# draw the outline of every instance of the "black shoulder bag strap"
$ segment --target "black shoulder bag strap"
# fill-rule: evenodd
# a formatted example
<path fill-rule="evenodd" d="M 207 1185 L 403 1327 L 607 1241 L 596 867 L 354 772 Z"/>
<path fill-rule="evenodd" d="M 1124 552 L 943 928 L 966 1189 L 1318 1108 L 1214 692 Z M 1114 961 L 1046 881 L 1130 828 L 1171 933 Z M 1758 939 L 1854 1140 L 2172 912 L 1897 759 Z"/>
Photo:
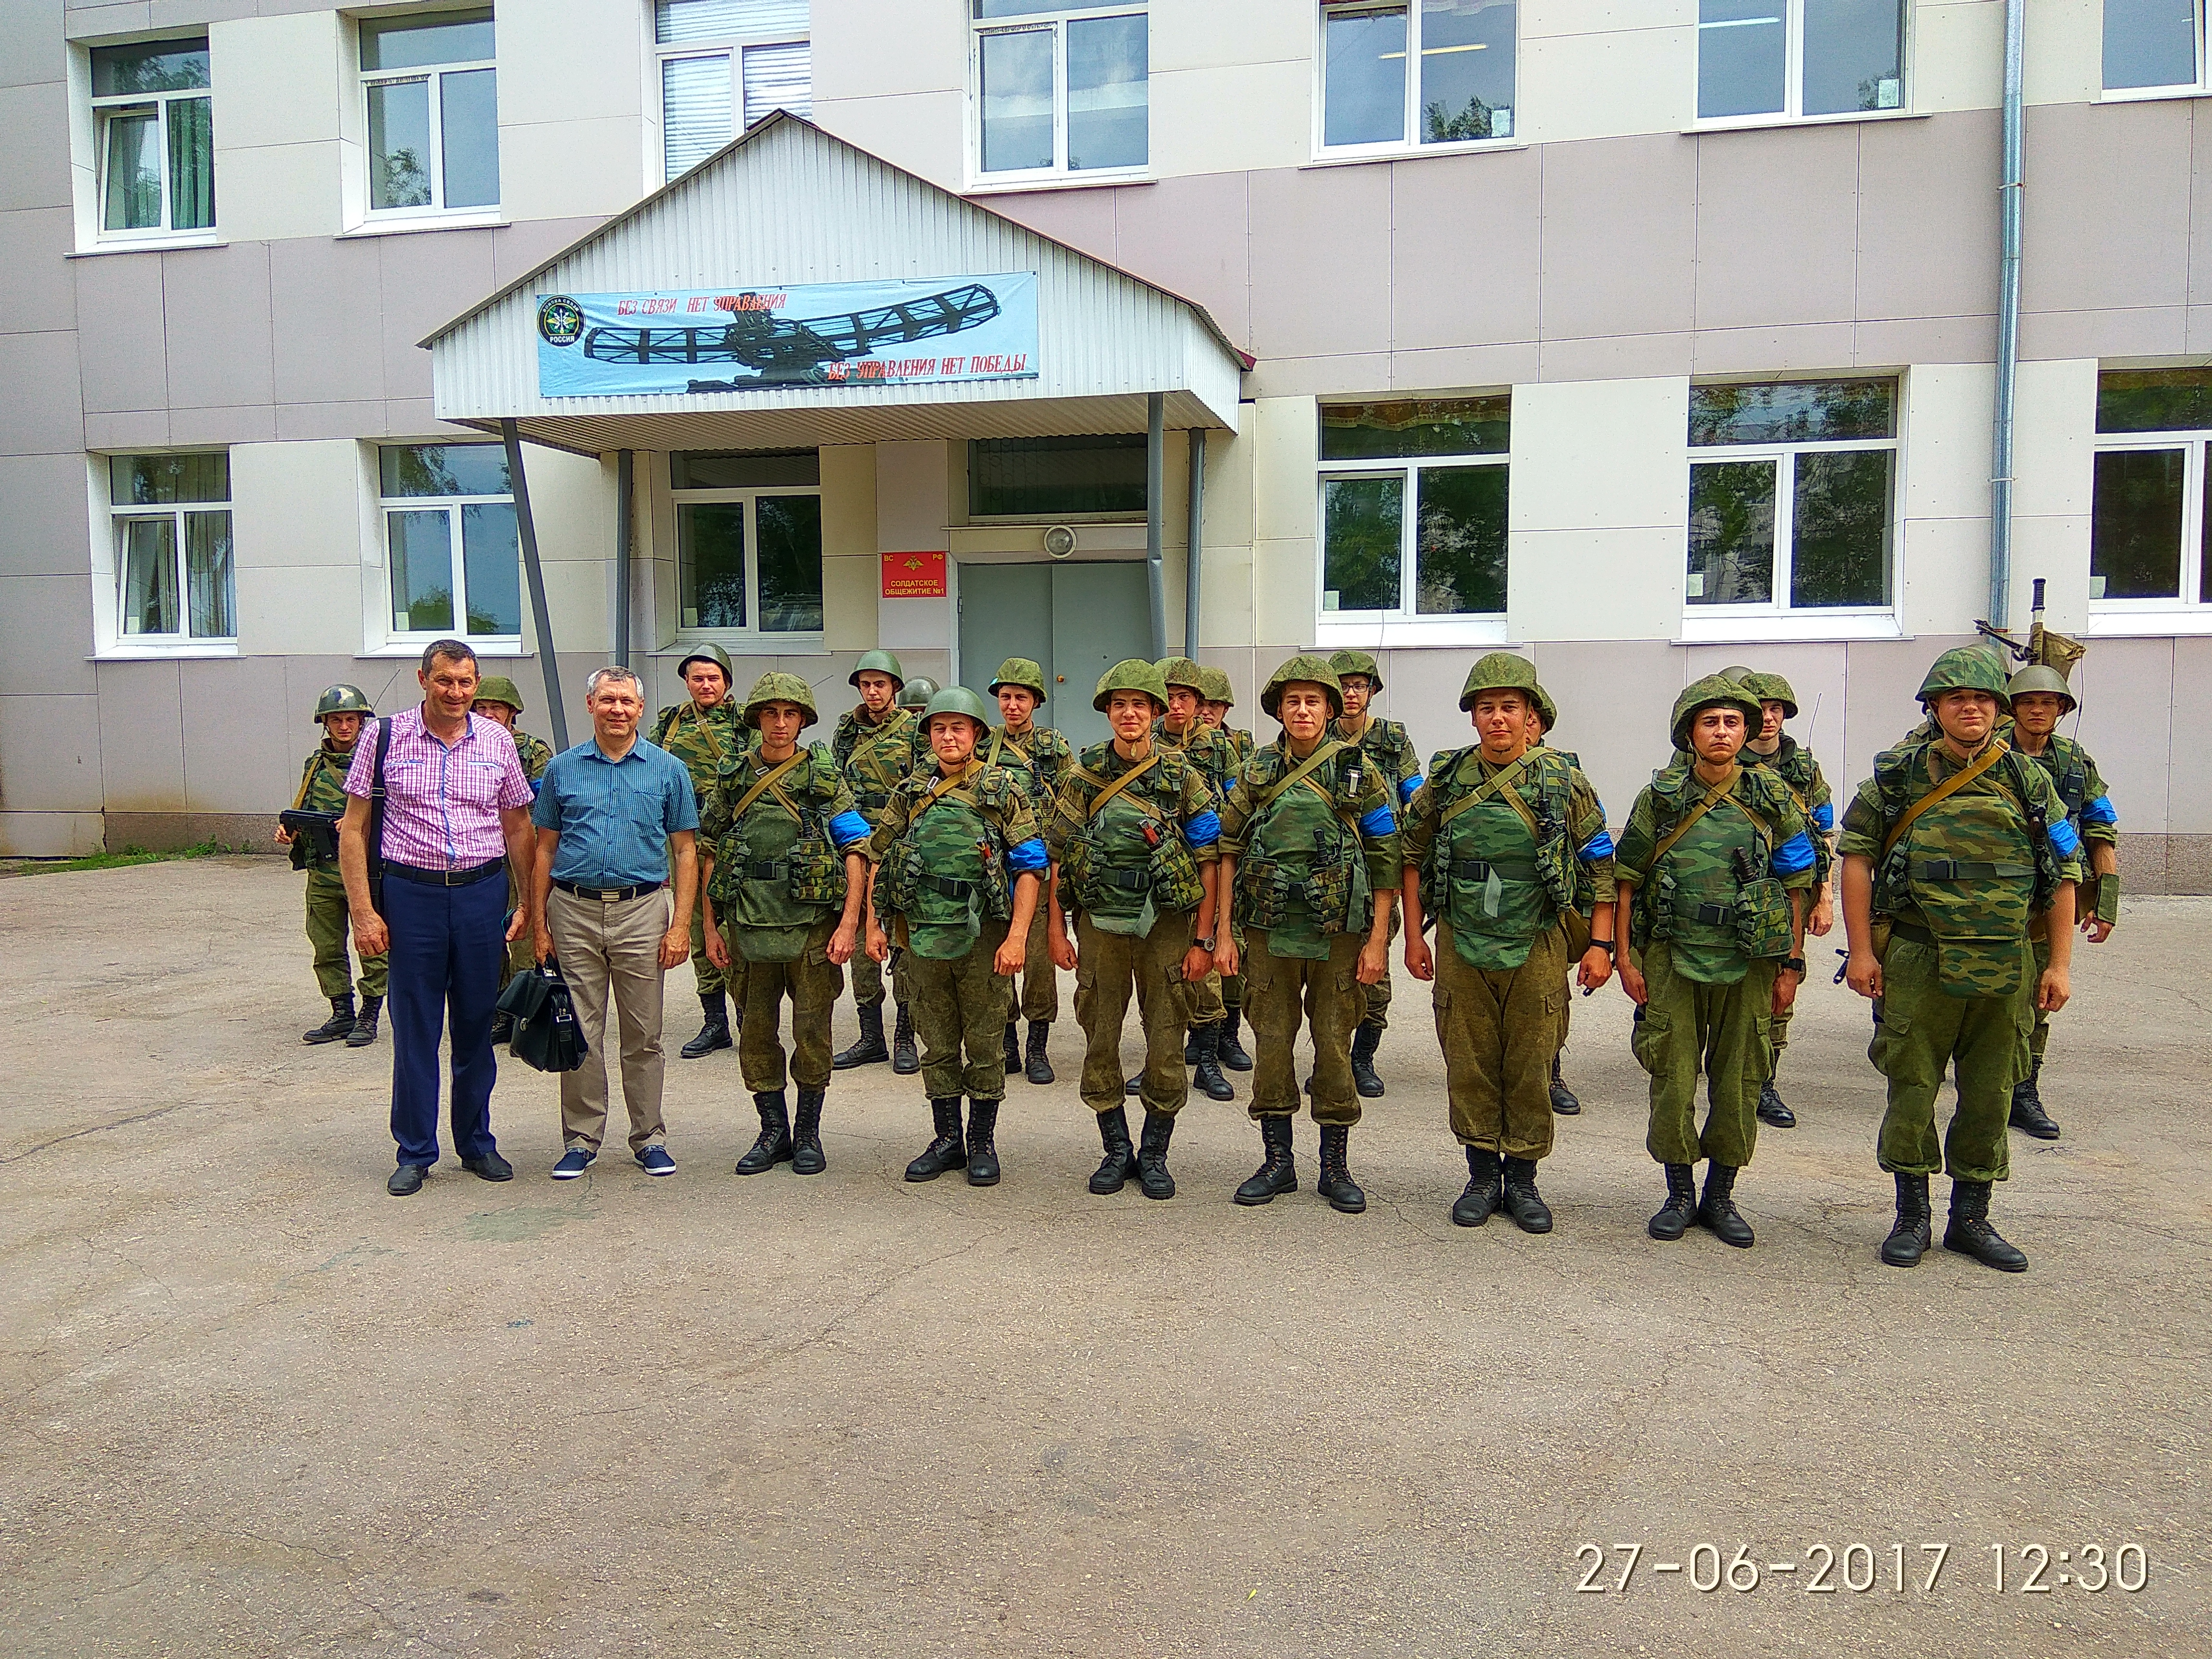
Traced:
<path fill-rule="evenodd" d="M 368 881 L 372 906 L 380 917 L 384 913 L 384 864 L 381 844 L 386 808 L 386 761 L 390 737 L 391 716 L 378 718 L 366 854 Z"/>

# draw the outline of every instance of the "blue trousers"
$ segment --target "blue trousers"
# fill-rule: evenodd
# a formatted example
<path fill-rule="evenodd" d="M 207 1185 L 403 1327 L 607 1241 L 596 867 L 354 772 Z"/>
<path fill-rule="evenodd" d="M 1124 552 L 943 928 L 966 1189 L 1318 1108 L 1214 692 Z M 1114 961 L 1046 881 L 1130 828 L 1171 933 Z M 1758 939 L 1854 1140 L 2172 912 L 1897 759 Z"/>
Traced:
<path fill-rule="evenodd" d="M 505 953 L 507 884 L 495 878 L 452 889 L 422 884 L 392 876 L 384 883 L 384 915 L 391 934 L 387 1011 L 394 1055 L 391 1124 L 399 1164 L 429 1168 L 438 1161 L 439 1045 L 450 1012 L 452 1081 L 451 1123 L 456 1156 L 477 1158 L 496 1150 L 488 1111 L 496 1072 L 489 1033 Z"/>

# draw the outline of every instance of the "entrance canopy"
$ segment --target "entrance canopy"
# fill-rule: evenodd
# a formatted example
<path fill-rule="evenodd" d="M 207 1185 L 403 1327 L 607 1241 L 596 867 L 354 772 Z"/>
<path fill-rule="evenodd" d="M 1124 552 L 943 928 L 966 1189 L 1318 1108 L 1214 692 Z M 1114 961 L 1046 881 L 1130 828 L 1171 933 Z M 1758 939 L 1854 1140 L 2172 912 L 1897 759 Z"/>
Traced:
<path fill-rule="evenodd" d="M 523 438 L 570 451 L 775 448 L 938 438 L 1048 436 L 1146 430 L 1149 396 L 1161 394 L 1166 428 L 1236 429 L 1243 356 L 1200 306 L 1079 252 L 851 146 L 800 118 L 779 111 L 709 159 L 429 336 L 437 416 L 488 431 L 511 418 Z"/>

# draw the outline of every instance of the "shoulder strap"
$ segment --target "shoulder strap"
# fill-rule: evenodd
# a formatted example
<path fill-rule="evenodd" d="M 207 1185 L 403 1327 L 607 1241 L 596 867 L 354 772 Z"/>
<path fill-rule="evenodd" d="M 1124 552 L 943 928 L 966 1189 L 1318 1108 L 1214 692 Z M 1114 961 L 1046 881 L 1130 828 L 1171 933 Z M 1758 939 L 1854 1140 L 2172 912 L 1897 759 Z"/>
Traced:
<path fill-rule="evenodd" d="M 740 820 L 763 793 L 773 788 L 803 761 L 808 758 L 808 751 L 803 748 L 799 750 L 788 759 L 755 781 L 733 807 L 731 817 L 732 825 Z M 795 817 L 799 816 L 778 789 L 777 799 Z"/>
<path fill-rule="evenodd" d="M 1662 860 L 1695 823 L 1728 797 L 1725 792 L 1709 790 L 1695 805 L 1691 807 L 1656 847 L 1650 862 L 1650 870 L 1655 873 Z"/>
<path fill-rule="evenodd" d="M 325 752 L 319 744 L 303 769 L 302 780 L 289 810 L 296 811 L 301 808 L 305 798 L 325 758 Z"/>
<path fill-rule="evenodd" d="M 1255 805 L 1252 816 L 1254 819 L 1259 818 L 1290 788 L 1310 778 L 1318 769 L 1341 750 L 1345 745 L 1339 739 L 1328 739 L 1318 747 L 1313 755 L 1269 787 Z"/>
<path fill-rule="evenodd" d="M 392 716 L 378 718 L 372 782 L 370 826 L 366 850 L 368 874 L 380 879 L 383 872 L 381 842 L 386 795 L 386 765 L 392 726 Z"/>
<path fill-rule="evenodd" d="M 941 773 L 916 803 L 908 818 L 908 828 L 931 806 L 940 802 L 948 801 L 981 811 L 974 793 L 965 787 L 972 780 L 965 775 L 951 787 L 946 787 L 948 781 Z M 974 775 L 980 779 L 980 768 Z"/>
<path fill-rule="evenodd" d="M 858 740 L 847 763 L 848 766 L 872 754 L 895 731 L 902 733 L 908 729 L 895 720 L 887 720 L 871 728 L 866 734 Z"/>
<path fill-rule="evenodd" d="M 1163 750 L 1156 745 L 1151 755 L 1116 779 L 1106 784 L 1099 793 L 1092 798 L 1087 815 L 1088 819 L 1095 819 L 1109 802 L 1158 763 Z M 1096 780 L 1096 775 L 1085 771 L 1085 775 Z"/>
<path fill-rule="evenodd" d="M 1913 824 L 1924 812 L 1989 770 L 2011 750 L 2002 739 L 1994 739 L 1980 757 L 1923 795 L 1907 809 L 1885 838 L 1881 854 L 1884 860 L 1905 836 Z"/>
<path fill-rule="evenodd" d="M 1475 805 L 1503 796 L 1528 823 L 1533 834 L 1538 830 L 1534 816 L 1512 785 L 1512 779 L 1527 765 L 1536 751 L 1532 748 L 1510 766 L 1491 776 L 1457 800 L 1439 817 L 1438 830 Z"/>

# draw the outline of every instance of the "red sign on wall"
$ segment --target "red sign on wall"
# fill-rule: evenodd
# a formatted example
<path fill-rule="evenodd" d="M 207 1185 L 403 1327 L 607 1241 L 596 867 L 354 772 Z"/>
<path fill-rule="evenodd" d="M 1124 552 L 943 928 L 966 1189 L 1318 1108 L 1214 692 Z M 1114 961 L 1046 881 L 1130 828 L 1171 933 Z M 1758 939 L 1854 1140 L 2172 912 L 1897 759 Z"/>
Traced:
<path fill-rule="evenodd" d="M 881 597 L 887 599 L 941 598 L 948 596 L 946 556 L 945 551 L 900 551 L 882 554 Z"/>

